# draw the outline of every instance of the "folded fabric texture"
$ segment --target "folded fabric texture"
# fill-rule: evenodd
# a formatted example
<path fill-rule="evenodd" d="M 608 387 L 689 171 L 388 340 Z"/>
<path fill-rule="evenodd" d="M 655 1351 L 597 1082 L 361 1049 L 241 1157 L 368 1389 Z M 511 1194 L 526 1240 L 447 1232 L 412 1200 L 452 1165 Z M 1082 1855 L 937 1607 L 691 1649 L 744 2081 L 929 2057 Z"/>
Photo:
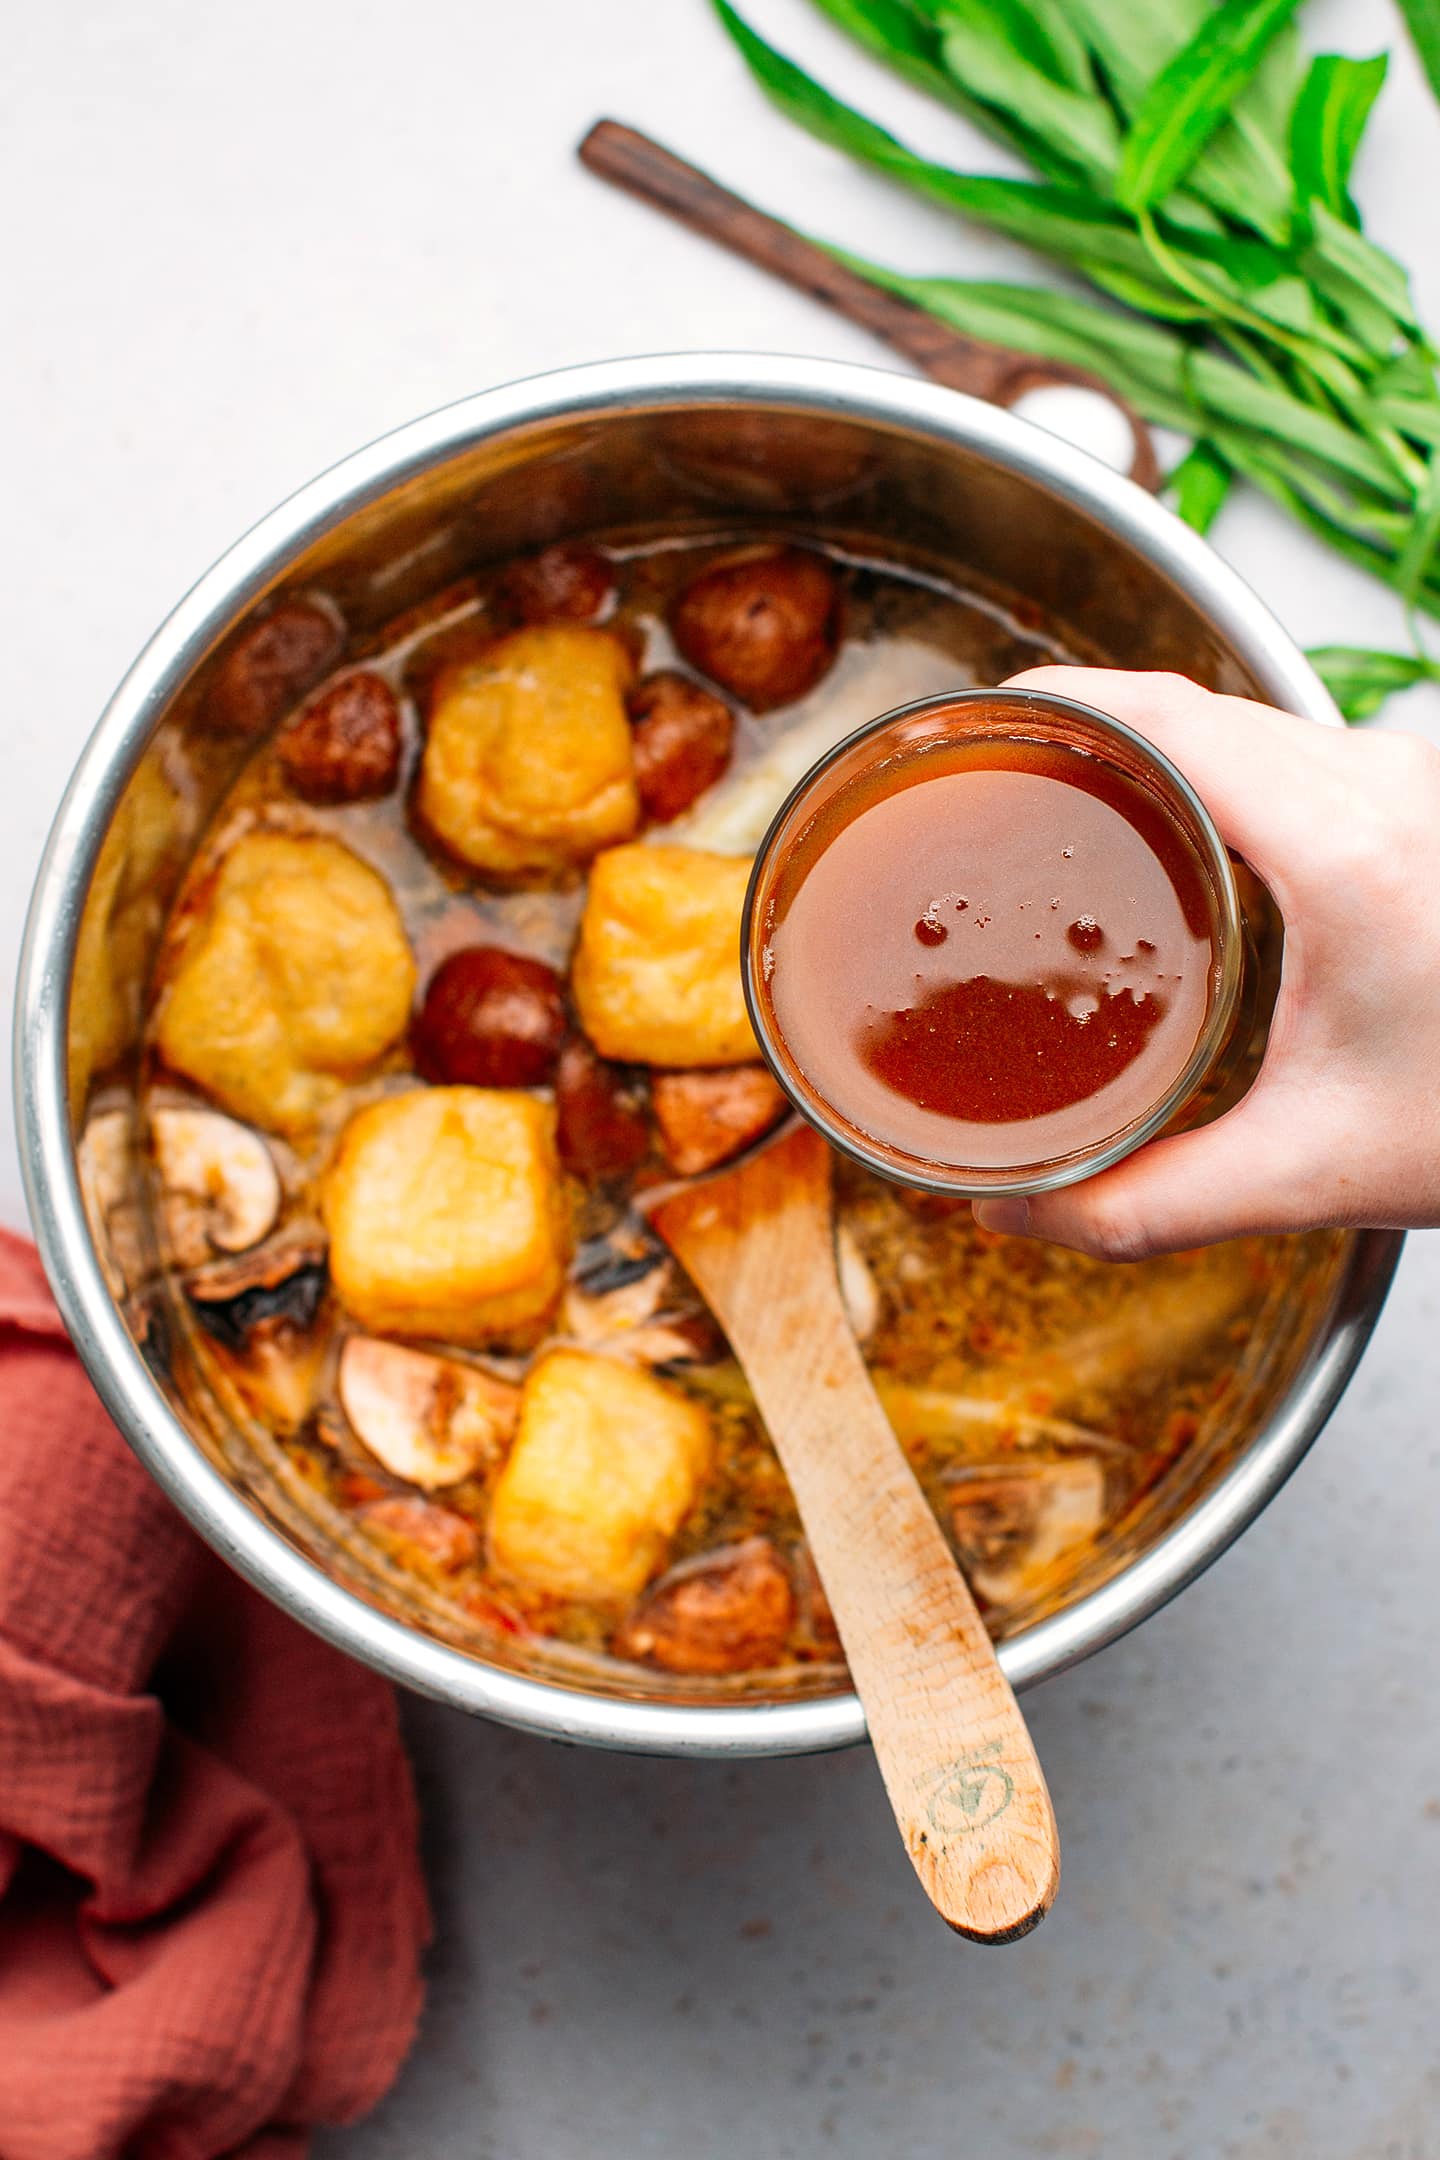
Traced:
<path fill-rule="evenodd" d="M 32 1248 L 0 1231 L 0 2152 L 6 2160 L 292 2160 L 306 2150 L 310 2125 L 354 2120 L 388 2088 L 410 2042 L 421 2005 L 420 1956 L 430 1925 L 417 1855 L 415 1804 L 390 1687 L 274 1610 L 198 1542 L 121 1442 L 71 1351 Z"/>

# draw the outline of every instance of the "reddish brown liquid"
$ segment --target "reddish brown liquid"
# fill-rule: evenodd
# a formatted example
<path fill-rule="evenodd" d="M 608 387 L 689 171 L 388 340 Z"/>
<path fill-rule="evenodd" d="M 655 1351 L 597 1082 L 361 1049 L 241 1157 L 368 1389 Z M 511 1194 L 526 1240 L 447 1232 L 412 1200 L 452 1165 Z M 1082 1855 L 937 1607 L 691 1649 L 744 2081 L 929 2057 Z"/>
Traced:
<path fill-rule="evenodd" d="M 1058 744 L 970 739 L 862 774 L 820 813 L 782 868 L 767 914 L 763 988 L 777 1033 L 806 1081 L 846 1125 L 919 1161 L 991 1169 L 1034 1165 L 1095 1147 L 1155 1107 L 1185 1068 L 1208 1016 L 1214 957 L 1214 902 L 1207 874 L 1163 803 L 1102 760 Z"/>

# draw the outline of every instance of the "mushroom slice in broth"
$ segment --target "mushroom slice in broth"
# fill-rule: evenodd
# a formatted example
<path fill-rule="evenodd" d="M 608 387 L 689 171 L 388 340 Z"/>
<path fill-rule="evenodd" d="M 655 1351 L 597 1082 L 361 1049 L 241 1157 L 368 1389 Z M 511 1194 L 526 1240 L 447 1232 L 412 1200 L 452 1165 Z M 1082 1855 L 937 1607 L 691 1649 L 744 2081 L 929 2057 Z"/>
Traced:
<path fill-rule="evenodd" d="M 241 1253 L 259 1244 L 275 1226 L 282 1202 L 281 1178 L 269 1146 L 259 1134 L 220 1112 L 198 1107 L 160 1106 L 151 1113 L 151 1137 L 162 1189 L 162 1208 L 167 1238 L 175 1261 L 183 1267 L 197 1267 L 217 1253 Z"/>
<path fill-rule="evenodd" d="M 456 1359 L 438 1357 L 374 1337 L 352 1336 L 343 1344 L 337 1390 L 346 1416 L 361 1443 L 395 1476 L 428 1491 L 455 1484 L 496 1462 L 514 1432 L 521 1392 L 511 1384 Z"/>
<path fill-rule="evenodd" d="M 251 1410 L 284 1435 L 297 1431 L 314 1406 L 325 1354 L 325 1335 L 317 1326 L 327 1287 L 326 1249 L 322 1236 L 298 1223 L 247 1252 L 214 1260 L 190 1272 L 183 1281 L 187 1298 L 206 1335 L 224 1356 L 226 1375 Z"/>
<path fill-rule="evenodd" d="M 971 1587 L 993 1606 L 1010 1608 L 1028 1601 L 1043 1585 L 1048 1573 L 1077 1549 L 1093 1543 L 1103 1528 L 1106 1509 L 1106 1478 L 1101 1464 L 1094 1459 L 1070 1458 L 1050 1461 L 1019 1462 L 958 1471 L 949 1483 L 948 1496 L 954 1541 Z"/>

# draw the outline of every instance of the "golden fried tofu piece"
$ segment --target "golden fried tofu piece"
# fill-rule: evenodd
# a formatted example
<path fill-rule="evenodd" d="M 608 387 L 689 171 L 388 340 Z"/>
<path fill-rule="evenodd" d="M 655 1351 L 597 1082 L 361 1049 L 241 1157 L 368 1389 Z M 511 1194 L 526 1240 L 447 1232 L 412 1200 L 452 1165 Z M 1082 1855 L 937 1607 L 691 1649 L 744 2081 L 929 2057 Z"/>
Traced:
<path fill-rule="evenodd" d="M 633 845 L 610 849 L 593 864 L 572 977 L 572 990 L 586 1034 L 606 1057 L 675 1068 L 728 1066 L 753 1061 L 759 1054 L 743 1001 L 740 966 L 740 921 L 749 872 L 747 861 L 678 846 Z"/>
<path fill-rule="evenodd" d="M 494 1492 L 489 1525 L 490 1558 L 498 1568 L 554 1595 L 619 1603 L 634 1596 L 664 1562 L 671 1538 L 690 1506 L 711 1459 L 713 1433 L 702 1406 L 635 1367 L 582 1351 L 554 1350 L 534 1365 L 524 1385 L 518 1436 Z"/>
<path fill-rule="evenodd" d="M 375 1063 L 406 1029 L 415 981 L 414 963 L 400 917 L 385 880 L 341 843 L 326 836 L 255 832 L 240 839 L 226 856 L 204 914 L 186 936 L 179 963 L 162 1003 L 157 1038 L 161 1056 L 238 1117 L 283 1133 L 302 1132 L 354 1080 Z"/>
<path fill-rule="evenodd" d="M 416 802 L 423 820 L 456 856 L 503 881 L 559 871 L 587 862 L 599 850 L 634 833 L 640 819 L 626 698 L 635 670 L 627 647 L 610 632 L 563 622 L 520 629 L 443 672 L 436 685 Z"/>
<path fill-rule="evenodd" d="M 370 1104 L 350 1119 L 325 1182 L 321 1204 L 330 1235 L 330 1269 L 335 1290 L 349 1312 L 371 1331 L 475 1345 L 530 1337 L 559 1300 L 571 1242 L 555 1146 L 554 1106 L 524 1092 L 457 1086 L 417 1089 Z"/>

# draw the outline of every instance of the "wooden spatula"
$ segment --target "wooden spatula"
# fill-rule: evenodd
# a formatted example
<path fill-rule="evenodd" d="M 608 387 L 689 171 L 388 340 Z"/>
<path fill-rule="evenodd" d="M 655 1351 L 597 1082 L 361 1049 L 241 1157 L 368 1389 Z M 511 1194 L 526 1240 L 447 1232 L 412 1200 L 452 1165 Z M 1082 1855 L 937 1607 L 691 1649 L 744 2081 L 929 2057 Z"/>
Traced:
<path fill-rule="evenodd" d="M 1036 390 L 1062 385 L 1087 391 L 1121 413 L 1131 441 L 1130 478 L 1153 491 L 1162 477 L 1153 441 L 1144 420 L 1124 398 L 1089 370 L 1008 349 L 969 337 L 860 274 L 635 129 L 605 118 L 595 124 L 579 146 L 578 157 L 591 171 L 823 303 L 900 351 L 933 380 L 1007 408 Z"/>
<path fill-rule="evenodd" d="M 978 1941 L 1008 1941 L 1025 1934 L 1045 1915 L 1059 1884 L 1058 1838 L 1046 1784 L 1027 1728 L 968 1589 L 875 1394 L 844 1311 L 834 1253 L 830 1151 L 809 1127 L 797 1126 L 716 1178 L 682 1189 L 656 1204 L 649 1217 L 708 1300 L 742 1366 L 788 1476 L 836 1623 L 905 1846 L 931 1900 L 953 1929 Z"/>

